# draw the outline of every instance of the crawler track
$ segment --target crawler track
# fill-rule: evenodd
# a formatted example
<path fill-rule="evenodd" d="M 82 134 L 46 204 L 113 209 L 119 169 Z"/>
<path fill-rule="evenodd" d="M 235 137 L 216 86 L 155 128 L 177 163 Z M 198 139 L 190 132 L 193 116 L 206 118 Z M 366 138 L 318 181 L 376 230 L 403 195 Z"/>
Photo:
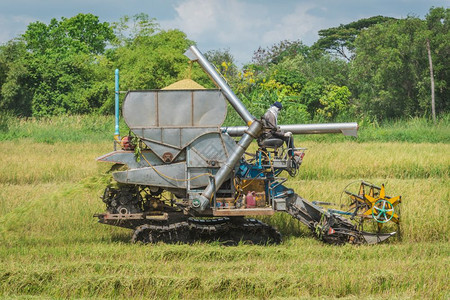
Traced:
<path fill-rule="evenodd" d="M 168 225 L 152 224 L 145 224 L 136 228 L 132 238 L 132 242 L 141 242 L 145 244 L 162 242 L 171 244 L 178 243 L 185 243 L 189 244 L 199 241 L 204 241 L 208 242 L 215 241 L 221 242 L 225 245 L 236 245 L 241 242 L 251 244 L 277 244 L 281 242 L 281 234 L 274 228 L 258 220 L 254 219 L 235 218 L 231 219 L 227 218 L 213 219 L 197 219 L 191 218 L 186 221 L 179 222 Z"/>

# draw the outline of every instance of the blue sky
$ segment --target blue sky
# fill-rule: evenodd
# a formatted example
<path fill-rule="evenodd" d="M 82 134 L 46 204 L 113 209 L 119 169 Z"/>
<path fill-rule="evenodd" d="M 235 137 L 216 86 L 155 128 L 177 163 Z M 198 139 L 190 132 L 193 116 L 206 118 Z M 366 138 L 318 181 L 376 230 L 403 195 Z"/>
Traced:
<path fill-rule="evenodd" d="M 254 51 L 260 46 L 266 47 L 285 39 L 294 40 L 300 39 L 309 46 L 316 41 L 318 30 L 345 24 L 363 18 L 379 15 L 401 18 L 411 15 L 423 18 L 432 6 L 450 7 L 450 0 L 296 0 L 165 0 L 4 0 L 0 0 L 0 45 L 26 31 L 27 24 L 37 20 L 47 23 L 53 18 L 70 17 L 80 13 L 91 13 L 100 17 L 100 21 L 115 22 L 125 15 L 132 15 L 143 12 L 156 19 L 163 29 L 177 28 L 185 32 L 190 40 L 194 40 L 202 52 L 214 49 L 222 49 L 229 48 L 239 64 L 250 62 Z"/>

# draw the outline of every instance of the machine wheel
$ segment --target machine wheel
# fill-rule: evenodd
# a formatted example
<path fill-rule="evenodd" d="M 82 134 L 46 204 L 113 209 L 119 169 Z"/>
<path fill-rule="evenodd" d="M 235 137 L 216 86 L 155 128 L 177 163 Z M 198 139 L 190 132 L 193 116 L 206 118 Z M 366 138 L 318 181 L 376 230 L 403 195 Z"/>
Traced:
<path fill-rule="evenodd" d="M 385 223 L 391 220 L 394 215 L 394 208 L 392 204 L 392 203 L 387 200 L 383 199 L 379 199 L 374 205 L 372 211 L 372 215 L 375 220 L 379 223 Z"/>

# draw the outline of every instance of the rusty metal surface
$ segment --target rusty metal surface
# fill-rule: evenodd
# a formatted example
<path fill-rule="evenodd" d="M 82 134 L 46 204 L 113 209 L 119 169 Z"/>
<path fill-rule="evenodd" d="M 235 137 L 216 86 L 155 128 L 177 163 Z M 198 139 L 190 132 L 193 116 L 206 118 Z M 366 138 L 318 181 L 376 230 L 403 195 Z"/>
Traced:
<path fill-rule="evenodd" d="M 156 220 L 160 221 L 169 219 L 168 218 L 168 214 L 164 213 L 159 215 L 150 215 L 143 213 L 139 213 L 135 214 L 105 214 L 97 215 L 97 216 L 102 218 L 105 220 L 138 220 L 142 219 L 149 220 Z"/>
<path fill-rule="evenodd" d="M 255 216 L 268 215 L 272 215 L 276 212 L 271 208 L 257 208 L 235 209 L 229 209 L 223 208 L 225 209 L 217 209 L 213 211 L 213 215 L 216 216 Z"/>

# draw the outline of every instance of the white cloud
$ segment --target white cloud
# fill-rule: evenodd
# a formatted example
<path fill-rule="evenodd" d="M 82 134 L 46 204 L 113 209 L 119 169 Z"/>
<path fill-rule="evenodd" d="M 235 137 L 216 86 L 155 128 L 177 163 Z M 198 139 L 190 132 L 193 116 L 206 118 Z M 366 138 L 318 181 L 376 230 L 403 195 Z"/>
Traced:
<path fill-rule="evenodd" d="M 284 39 L 291 40 L 295 40 L 299 39 L 308 42 L 312 42 L 312 37 L 315 37 L 318 30 L 321 29 L 324 22 L 322 19 L 309 14 L 308 13 L 309 9 L 316 8 L 312 5 L 308 5 L 300 4 L 293 8 L 292 13 L 284 15 L 277 23 L 273 25 L 271 29 L 264 33 L 263 39 L 263 43 L 268 44 L 272 44 Z"/>
<path fill-rule="evenodd" d="M 232 43 L 238 41 L 242 41 L 243 38 L 252 36 L 256 28 L 263 25 L 262 21 L 264 18 L 260 13 L 266 13 L 265 7 L 256 3 L 254 4 L 249 4 L 236 0 L 185 0 L 174 7 L 177 17 L 173 20 L 162 21 L 161 24 L 165 27 L 174 28 L 178 28 L 187 33 L 189 37 L 195 40 L 205 38 L 205 35 L 224 43 Z"/>
<path fill-rule="evenodd" d="M 252 52 L 261 46 L 266 47 L 285 39 L 293 40 L 307 38 L 310 42 L 316 37 L 317 31 L 321 24 L 321 19 L 308 14 L 308 10 L 315 7 L 314 5 L 278 3 L 268 3 L 264 1 L 247 2 L 240 0 L 183 0 L 173 7 L 178 16 L 172 20 L 161 21 L 162 28 L 178 28 L 186 33 L 189 38 L 197 42 L 199 46 L 208 45 L 211 49 L 200 49 L 204 51 L 212 49 L 229 48 L 237 60 L 242 63 L 251 61 Z"/>
<path fill-rule="evenodd" d="M 178 16 L 173 22 L 175 26 L 181 29 L 194 37 L 198 37 L 216 27 L 217 25 L 217 17 L 220 9 L 219 6 L 220 2 L 216 1 L 200 0 L 189 0 L 181 3 L 175 7 L 175 12 L 176 10 Z"/>
<path fill-rule="evenodd" d="M 0 14 L 0 44 L 3 44 L 14 38 L 18 37 L 19 35 L 24 33 L 29 23 L 36 21 L 36 19 L 28 16 L 20 15 L 6 15 Z"/>

